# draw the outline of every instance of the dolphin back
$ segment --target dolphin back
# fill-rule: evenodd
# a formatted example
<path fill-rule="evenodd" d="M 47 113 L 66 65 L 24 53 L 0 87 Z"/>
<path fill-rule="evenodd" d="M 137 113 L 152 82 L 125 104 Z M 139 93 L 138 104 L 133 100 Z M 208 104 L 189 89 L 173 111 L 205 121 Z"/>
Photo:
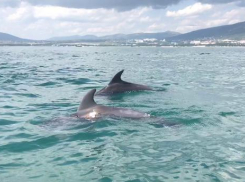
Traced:
<path fill-rule="evenodd" d="M 122 70 L 116 74 L 112 79 L 108 85 L 96 93 L 96 95 L 112 95 L 112 94 L 128 92 L 135 91 L 151 90 L 153 89 L 145 85 L 136 84 L 124 81 L 121 78 L 121 76 L 124 71 L 125 70 Z"/>
<path fill-rule="evenodd" d="M 79 107 L 77 113 L 73 116 L 76 116 L 80 118 L 89 118 L 87 119 L 95 118 L 103 116 L 112 116 L 128 118 L 136 118 L 134 119 L 141 118 L 150 117 L 150 115 L 146 113 L 138 112 L 140 111 L 135 111 L 130 109 L 113 107 L 105 106 L 96 104 L 96 103 L 94 100 L 94 95 L 96 91 L 96 89 L 92 89 L 94 90 L 90 90 L 84 97 Z"/>

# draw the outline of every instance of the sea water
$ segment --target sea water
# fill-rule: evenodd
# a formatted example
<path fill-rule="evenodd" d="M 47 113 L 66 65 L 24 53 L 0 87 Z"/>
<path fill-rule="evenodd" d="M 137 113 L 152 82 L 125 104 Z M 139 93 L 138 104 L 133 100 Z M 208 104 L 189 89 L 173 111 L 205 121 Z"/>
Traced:
<path fill-rule="evenodd" d="M 0 182 L 28 181 L 32 182 L 65 182 L 96 181 L 100 182 L 123 181 L 131 182 L 164 181 L 245 181 L 245 48 L 219 47 L 202 48 L 130 47 L 0 47 Z M 106 86 L 115 74 L 122 69 L 125 70 L 122 76 L 124 80 L 135 83 L 144 84 L 152 87 L 154 91 L 127 93 L 111 97 L 94 97 L 97 103 L 109 106 L 128 108 L 147 113 L 153 115 L 154 119 L 135 120 L 120 118 L 103 118 L 96 121 L 82 121 L 69 116 L 76 111 L 83 96 L 90 90 L 94 88 L 98 90 Z M 168 126 L 174 122 L 177 126 Z"/>

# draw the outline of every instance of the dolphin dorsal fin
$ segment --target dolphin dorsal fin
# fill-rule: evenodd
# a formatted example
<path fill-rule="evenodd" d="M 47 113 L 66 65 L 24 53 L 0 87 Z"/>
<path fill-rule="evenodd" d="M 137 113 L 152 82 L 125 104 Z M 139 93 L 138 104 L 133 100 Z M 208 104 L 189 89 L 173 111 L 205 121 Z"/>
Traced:
<path fill-rule="evenodd" d="M 121 76 L 124 71 L 125 70 L 122 70 L 116 74 L 110 82 L 109 85 L 115 83 L 120 83 L 124 82 L 121 78 Z"/>
<path fill-rule="evenodd" d="M 94 100 L 94 95 L 96 91 L 96 89 L 92 89 L 94 90 L 90 90 L 84 97 L 78 109 L 78 111 L 92 107 L 96 105 L 97 105 L 95 101 Z"/>

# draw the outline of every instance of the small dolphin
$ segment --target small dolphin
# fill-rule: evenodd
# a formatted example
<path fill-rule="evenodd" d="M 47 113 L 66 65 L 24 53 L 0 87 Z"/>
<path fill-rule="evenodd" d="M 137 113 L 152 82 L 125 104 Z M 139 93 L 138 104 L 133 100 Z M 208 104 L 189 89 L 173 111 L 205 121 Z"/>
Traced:
<path fill-rule="evenodd" d="M 91 119 L 98 118 L 105 116 L 129 118 L 136 119 L 145 118 L 149 118 L 150 116 L 149 114 L 136 111 L 130 109 L 111 107 L 105 106 L 96 104 L 96 103 L 94 100 L 94 95 L 96 91 L 96 89 L 92 89 L 94 90 L 89 91 L 84 97 L 75 115 L 79 118 Z"/>
<path fill-rule="evenodd" d="M 125 71 L 123 70 L 119 72 L 113 77 L 113 78 L 108 85 L 96 93 L 96 95 L 108 95 L 120 93 L 132 91 L 138 91 L 149 90 L 153 90 L 149 87 L 144 85 L 136 84 L 124 81 L 121 78 L 122 73 Z"/>

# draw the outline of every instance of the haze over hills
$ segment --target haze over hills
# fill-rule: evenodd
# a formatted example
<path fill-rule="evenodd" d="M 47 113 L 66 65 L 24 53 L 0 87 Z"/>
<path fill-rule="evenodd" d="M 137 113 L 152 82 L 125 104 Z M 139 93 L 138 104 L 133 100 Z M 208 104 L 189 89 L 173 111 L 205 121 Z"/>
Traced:
<path fill-rule="evenodd" d="M 117 34 L 100 37 L 103 39 L 110 40 L 122 40 L 139 39 L 155 39 L 160 40 L 164 39 L 168 37 L 177 36 L 175 35 L 180 35 L 180 33 L 171 31 L 165 31 L 167 32 L 151 33 L 142 33 L 126 34 Z"/>
<path fill-rule="evenodd" d="M 30 41 L 32 40 L 24 39 L 5 33 L 1 33 L 0 31 L 0 41 L 4 41 L 19 42 L 25 42 Z"/>
<path fill-rule="evenodd" d="M 97 36 L 93 35 L 87 35 L 83 36 L 77 35 L 73 35 L 75 36 L 69 36 L 57 37 L 53 37 L 47 40 L 50 41 L 67 41 L 82 40 L 97 40 L 98 38 Z"/>
<path fill-rule="evenodd" d="M 60 37 L 54 37 L 47 40 L 51 41 L 65 41 L 72 40 L 70 41 L 79 40 L 121 40 L 140 39 L 150 39 L 152 38 L 157 39 L 159 40 L 178 35 L 180 35 L 181 34 L 177 32 L 167 31 L 166 32 L 154 33 L 143 33 L 125 34 L 117 34 L 102 36 L 99 37 L 94 35 L 88 35 L 82 36 L 76 35 L 72 36 Z"/>
<path fill-rule="evenodd" d="M 234 24 L 215 27 L 203 29 L 198 30 L 183 34 L 168 38 L 167 40 L 170 41 L 189 41 L 194 40 L 221 39 L 236 39 L 238 40 L 245 39 L 245 22 L 241 22 Z"/>

